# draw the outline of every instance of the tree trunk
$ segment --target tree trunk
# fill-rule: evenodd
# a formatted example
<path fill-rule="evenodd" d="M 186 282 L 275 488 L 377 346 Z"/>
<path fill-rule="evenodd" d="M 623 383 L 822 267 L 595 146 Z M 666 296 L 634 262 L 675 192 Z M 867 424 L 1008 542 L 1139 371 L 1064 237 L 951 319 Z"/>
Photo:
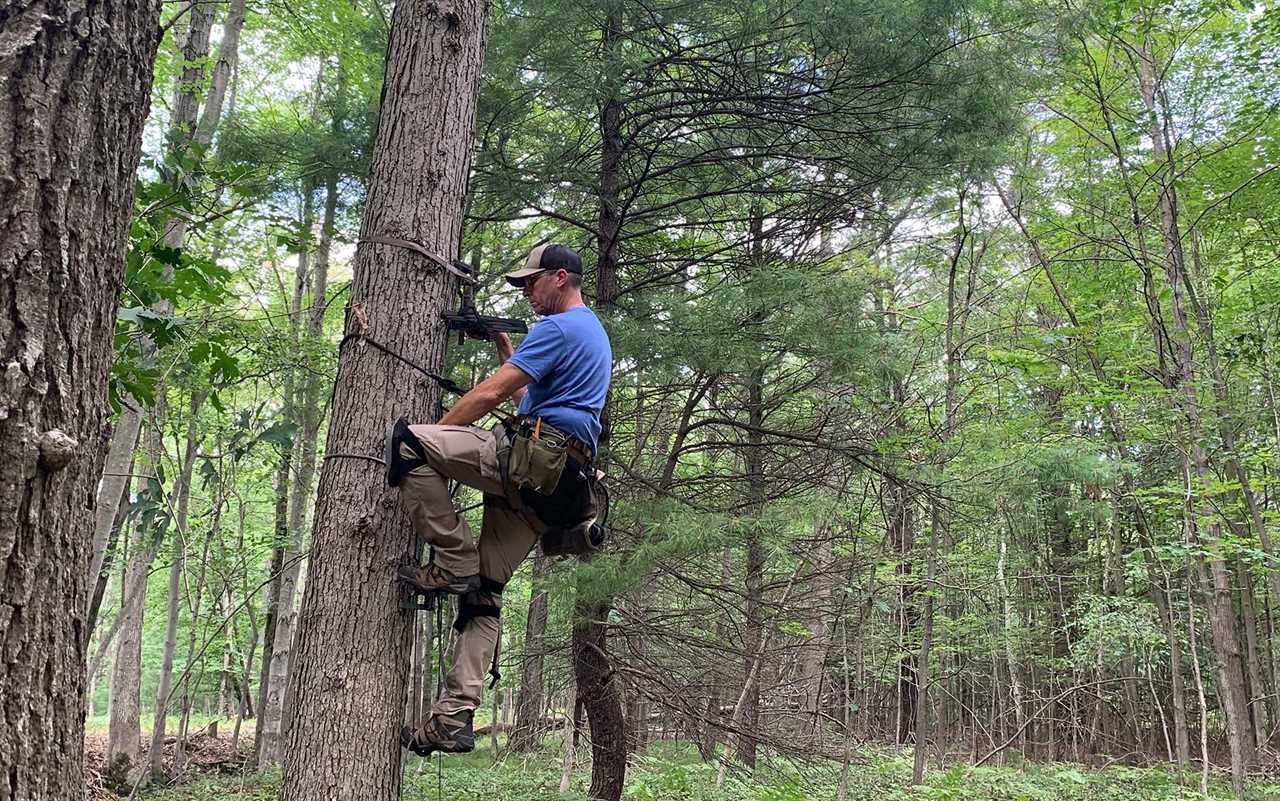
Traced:
<path fill-rule="evenodd" d="M 589 797 L 603 801 L 618 801 L 621 797 L 626 768 L 627 746 L 626 731 L 619 692 L 607 651 L 607 615 L 612 606 L 612 598 L 588 598 L 585 581 L 579 579 L 575 601 L 574 626 L 571 639 L 577 702 L 586 712 L 592 740 L 592 776 Z M 621 0 L 608 0 L 602 42 L 605 78 L 614 84 L 608 90 L 601 116 L 602 156 L 600 179 L 600 223 L 598 232 L 596 308 L 605 309 L 615 304 L 619 285 L 618 269 L 622 220 L 618 215 L 622 145 L 621 132 L 623 107 L 617 84 L 622 43 L 623 9 Z M 611 428 L 609 402 L 606 401 L 598 447 L 598 461 L 608 465 Z"/>
<path fill-rule="evenodd" d="M 124 617 L 119 633 L 110 686 L 107 762 L 110 766 L 120 757 L 125 757 L 131 766 L 137 762 L 141 752 L 140 715 L 140 696 L 142 615 L 146 593 L 130 593 L 131 589 L 146 581 L 146 561 L 143 552 L 147 549 L 143 540 L 143 530 L 139 526 L 131 543 L 128 566 L 122 577 L 121 595 L 124 605 L 120 614 Z"/>
<path fill-rule="evenodd" d="M 175 482 L 176 511 L 168 581 L 166 630 L 151 742 L 148 754 L 148 763 L 153 774 L 161 773 L 164 741 L 167 715 L 170 709 L 172 673 L 179 617 L 179 593 L 188 531 L 187 520 L 189 507 L 191 483 L 197 443 L 197 416 L 204 399 L 204 392 L 194 391 L 190 399 L 185 447 L 180 466 L 180 473 Z"/>
<path fill-rule="evenodd" d="M 91 640 L 110 579 L 110 575 L 114 568 L 112 563 L 115 558 L 114 554 L 122 548 L 118 535 L 125 526 L 131 505 L 127 485 L 121 494 L 113 519 L 102 561 L 97 575 L 90 574 L 91 597 L 88 609 L 88 616 L 86 625 L 87 637 Z M 131 461 L 126 469 L 132 474 L 135 462 Z M 95 678 L 96 673 L 88 673 L 91 684 Z"/>
<path fill-rule="evenodd" d="M 293 718 L 285 734 L 281 801 L 389 801 L 399 796 L 401 751 L 398 740 L 407 682 L 412 614 L 398 608 L 406 593 L 391 580 L 397 565 L 408 562 L 417 551 L 406 520 L 395 511 L 395 493 L 387 489 L 382 468 L 346 454 L 380 455 L 385 434 L 399 415 L 428 420 L 440 390 L 380 351 L 350 340 L 340 353 L 327 446 L 314 515 L 312 552 L 290 673 Z M 458 254 L 485 31 L 486 4 L 464 0 L 445 4 L 407 0 L 396 5 L 393 15 L 377 135 L 361 234 L 413 238 L 444 261 Z M 356 251 L 347 333 L 365 334 L 431 370 L 442 371 L 446 338 L 439 314 L 454 304 L 455 280 L 436 264 L 407 249 L 363 242 Z"/>
<path fill-rule="evenodd" d="M 270 688 L 270 676 L 269 667 L 273 645 L 276 613 L 278 602 L 278 583 L 276 579 L 281 571 L 283 560 L 283 548 L 272 548 L 272 554 L 268 564 L 269 583 L 263 588 L 264 600 L 263 652 L 256 706 L 258 715 L 255 721 L 255 761 L 259 767 L 263 767 L 261 760 L 261 752 L 262 738 L 256 735 L 257 727 L 261 724 L 260 715 Z M 277 469 L 277 482 L 287 474 L 287 470 Z M 277 520 L 286 520 L 284 513 L 280 512 L 277 516 Z M 278 484 L 277 495 L 283 493 Z M 277 530 L 277 537 L 281 536 Z"/>
<path fill-rule="evenodd" d="M 231 0 L 222 25 L 222 37 L 217 58 L 214 62 L 204 108 L 197 123 L 193 140 L 204 147 L 209 147 L 221 116 L 231 76 L 235 71 L 238 60 L 238 46 L 245 19 L 245 0 Z"/>
<path fill-rule="evenodd" d="M 577 684 L 577 698 L 586 711 L 593 752 L 591 785 L 588 796 L 599 801 L 617 801 L 621 796 L 626 764 L 626 729 L 614 671 L 607 657 L 607 628 L 605 624 L 610 610 L 609 604 L 604 601 L 582 599 L 583 586 L 579 584 L 579 599 L 575 604 L 575 625 L 572 639 L 575 675 Z"/>
<path fill-rule="evenodd" d="M 135 408 L 125 405 L 112 432 L 111 444 L 96 497 L 96 510 L 91 562 L 88 577 L 92 587 L 102 573 L 109 542 L 116 523 L 117 510 L 127 495 L 130 469 L 139 435 L 142 414 Z M 92 636 L 98 611 L 91 603 L 86 637 Z"/>
<path fill-rule="evenodd" d="M 516 718 L 515 727 L 509 740 L 509 748 L 516 753 L 532 752 L 540 745 L 543 728 L 543 670 L 545 655 L 545 640 L 548 606 L 546 579 L 549 569 L 549 559 L 539 554 L 534 558 L 530 605 L 528 610 L 524 654 L 522 665 L 520 687 L 516 702 Z"/>
<path fill-rule="evenodd" d="M 93 500 L 106 453 L 107 387 L 117 303 L 143 123 L 148 107 L 160 4 L 148 0 L 77 5 L 33 0 L 5 8 L 5 45 L 0 50 L 0 134 L 7 144 L 0 156 L 0 260 L 0 358 L 6 375 L 0 389 L 0 600 L 0 638 L 6 653 L 0 664 L 0 712 L 6 724 L 0 732 L 0 799 L 83 799 L 83 730 L 86 615 L 95 511 Z"/>
<path fill-rule="evenodd" d="M 314 472 L 315 445 L 313 440 L 310 450 L 311 462 L 305 478 L 301 475 L 304 459 L 297 459 L 297 472 L 292 475 L 287 505 L 287 536 L 280 575 L 276 578 L 277 586 L 275 625 L 269 671 L 269 688 L 257 722 L 259 768 L 278 763 L 282 735 L 288 685 L 289 659 L 293 643 L 295 612 L 295 592 L 300 573 L 304 523 L 306 519 L 305 505 L 309 499 L 309 485 Z M 298 344 L 303 300 L 306 289 L 311 258 L 305 249 L 298 257 L 289 308 L 289 339 Z M 288 370 L 284 382 L 284 419 L 291 424 L 299 424 L 295 370 Z M 314 222 L 313 202 L 314 188 L 311 179 L 303 182 L 302 228 L 309 236 Z M 300 432 L 292 439 L 291 450 L 294 457 L 301 456 L 306 436 Z"/>
<path fill-rule="evenodd" d="M 131 763 L 137 763 L 142 755 L 140 720 L 141 650 L 146 590 L 150 565 L 154 558 L 160 534 L 140 524 L 136 526 L 122 583 L 122 605 L 116 655 L 112 670 L 107 755 L 109 765 L 122 755 L 127 756 Z M 155 480 L 163 445 L 158 425 L 148 427 L 144 436 L 144 458 L 140 467 L 146 481 Z M 162 412 L 164 406 L 162 398 L 157 411 Z"/>
<path fill-rule="evenodd" d="M 1177 372 L 1173 388 L 1179 391 L 1178 400 L 1185 418 L 1188 449 L 1188 464 L 1195 481 L 1203 485 L 1213 479 L 1203 445 L 1200 407 L 1186 305 L 1187 273 L 1178 220 L 1173 156 L 1156 103 L 1155 71 L 1145 48 L 1139 51 L 1138 89 L 1150 116 L 1150 139 L 1155 160 L 1166 167 L 1158 175 L 1161 234 L 1164 245 L 1163 265 L 1170 288 L 1174 325 L 1172 335 Z M 1212 585 L 1210 597 L 1210 627 L 1220 680 L 1232 765 L 1232 783 L 1237 796 L 1243 795 L 1246 772 L 1253 762 L 1255 738 L 1252 731 L 1243 664 L 1236 628 L 1234 602 L 1227 565 L 1221 554 L 1223 540 L 1219 524 L 1202 496 L 1203 487 L 1190 486 L 1189 499 L 1196 507 L 1196 513 L 1210 520 L 1207 564 Z"/>
<path fill-rule="evenodd" d="M 834 589 L 831 577 L 834 560 L 834 537 L 831 526 L 825 517 L 820 517 L 814 526 L 813 574 L 808 604 L 807 627 L 809 635 L 801 653 L 800 689 L 802 708 L 807 721 L 805 725 L 811 727 L 815 735 L 820 727 L 820 713 L 823 693 L 826 661 L 831 642 L 829 621 L 834 617 L 831 607 Z"/>

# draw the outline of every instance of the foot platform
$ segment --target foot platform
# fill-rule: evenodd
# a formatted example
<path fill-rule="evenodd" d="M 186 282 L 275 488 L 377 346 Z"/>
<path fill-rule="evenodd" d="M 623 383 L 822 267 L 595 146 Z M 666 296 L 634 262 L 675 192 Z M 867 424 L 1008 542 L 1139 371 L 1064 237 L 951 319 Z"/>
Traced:
<path fill-rule="evenodd" d="M 412 594 L 410 598 L 400 604 L 400 608 L 417 611 L 432 611 L 436 609 L 440 596 L 445 594 L 441 591 L 422 592 L 410 586 Z"/>

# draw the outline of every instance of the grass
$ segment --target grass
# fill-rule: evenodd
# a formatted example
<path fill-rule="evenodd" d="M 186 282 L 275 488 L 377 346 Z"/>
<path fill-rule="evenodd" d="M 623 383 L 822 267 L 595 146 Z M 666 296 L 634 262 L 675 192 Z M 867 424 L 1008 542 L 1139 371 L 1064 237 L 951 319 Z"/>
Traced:
<path fill-rule="evenodd" d="M 1117 766 L 1096 770 L 1068 763 L 976 768 L 961 764 L 927 773 L 923 785 L 910 787 L 911 753 L 869 748 L 855 752 L 846 784 L 846 801 L 1190 801 L 1201 798 L 1196 775 L 1183 786 L 1168 769 Z M 656 742 L 643 754 L 632 757 L 623 798 L 630 801 L 835 801 L 842 766 L 834 763 L 800 764 L 778 759 L 763 762 L 753 776 L 730 773 L 722 787 L 715 787 L 716 764 L 702 762 L 693 748 L 668 742 Z M 509 756 L 496 762 L 487 736 L 472 754 L 446 757 L 437 775 L 438 760 L 410 759 L 405 766 L 402 801 L 585 801 L 590 769 L 584 764 L 573 776 L 569 792 L 559 793 L 562 757 L 555 737 L 542 752 L 526 756 Z M 146 791 L 142 796 L 153 801 L 268 801 L 277 797 L 279 773 L 205 778 L 168 789 Z M 1280 784 L 1255 784 L 1248 789 L 1247 801 L 1275 801 L 1280 798 Z M 1210 799 L 1231 799 L 1229 787 L 1219 776 L 1211 786 Z"/>
<path fill-rule="evenodd" d="M 233 722 L 224 717 L 193 712 L 189 718 L 188 729 L 192 732 L 200 731 L 212 721 L 218 721 L 220 735 L 229 736 Z M 106 713 L 87 717 L 85 729 L 87 734 L 107 734 L 109 725 L 109 717 Z M 144 742 L 150 738 L 153 720 L 152 713 L 143 713 L 141 723 L 142 734 Z M 178 730 L 181 720 L 180 716 L 172 715 L 166 717 L 166 733 L 173 734 Z M 249 718 L 242 723 L 242 733 L 252 733 L 255 721 Z"/>

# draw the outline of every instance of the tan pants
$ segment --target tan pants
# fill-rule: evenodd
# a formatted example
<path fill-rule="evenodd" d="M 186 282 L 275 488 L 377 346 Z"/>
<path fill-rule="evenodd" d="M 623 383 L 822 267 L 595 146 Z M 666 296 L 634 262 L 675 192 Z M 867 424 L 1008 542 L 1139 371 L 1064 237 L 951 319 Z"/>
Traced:
<path fill-rule="evenodd" d="M 541 530 L 535 530 L 536 517 L 529 513 L 519 514 L 508 504 L 499 471 L 498 432 L 472 427 L 428 425 L 409 426 L 424 447 L 428 463 L 409 472 L 400 483 L 400 498 L 418 536 L 432 545 L 437 566 L 456 575 L 479 575 L 505 584 L 536 543 Z M 456 644 L 454 664 L 446 676 L 444 691 L 432 708 L 432 715 L 452 715 L 478 707 L 486 674 L 493 657 L 500 629 L 500 620 L 492 617 L 474 617 L 461 633 Z M 478 547 L 465 517 L 456 511 L 446 485 L 450 478 L 484 492 L 482 531 Z M 474 604 L 502 605 L 501 595 L 485 592 L 469 593 L 464 600 Z M 417 456 L 402 444 L 401 455 L 409 459 Z"/>

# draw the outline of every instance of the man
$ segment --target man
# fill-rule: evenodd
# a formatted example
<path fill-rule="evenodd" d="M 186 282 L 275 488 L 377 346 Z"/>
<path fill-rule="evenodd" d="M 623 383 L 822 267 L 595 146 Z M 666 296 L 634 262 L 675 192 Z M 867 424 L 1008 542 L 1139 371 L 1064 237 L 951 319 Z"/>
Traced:
<path fill-rule="evenodd" d="M 600 418 L 609 386 L 612 363 L 609 339 L 595 315 L 582 301 L 582 261 L 571 248 L 555 244 L 536 247 L 522 268 L 506 275 L 507 281 L 520 289 L 535 312 L 543 317 L 515 350 L 506 333 L 492 335 L 501 363 L 499 369 L 463 396 L 436 425 L 397 425 L 388 441 L 388 482 L 400 487 L 401 500 L 419 537 L 432 545 L 432 558 L 428 566 L 400 568 L 400 578 L 419 592 L 445 592 L 461 595 L 455 663 L 446 677 L 445 688 L 426 722 L 402 731 L 402 744 L 419 754 L 473 750 L 472 714 L 479 703 L 485 670 L 494 656 L 500 628 L 499 615 L 502 588 L 548 526 L 521 498 L 520 476 L 512 476 L 510 432 L 500 425 L 493 431 L 471 426 L 510 397 L 518 399 L 517 414 L 542 442 L 562 443 L 569 457 L 584 466 L 592 464 L 601 428 Z M 455 510 L 446 482 L 453 479 L 484 492 L 482 533 L 477 546 L 465 518 Z"/>

